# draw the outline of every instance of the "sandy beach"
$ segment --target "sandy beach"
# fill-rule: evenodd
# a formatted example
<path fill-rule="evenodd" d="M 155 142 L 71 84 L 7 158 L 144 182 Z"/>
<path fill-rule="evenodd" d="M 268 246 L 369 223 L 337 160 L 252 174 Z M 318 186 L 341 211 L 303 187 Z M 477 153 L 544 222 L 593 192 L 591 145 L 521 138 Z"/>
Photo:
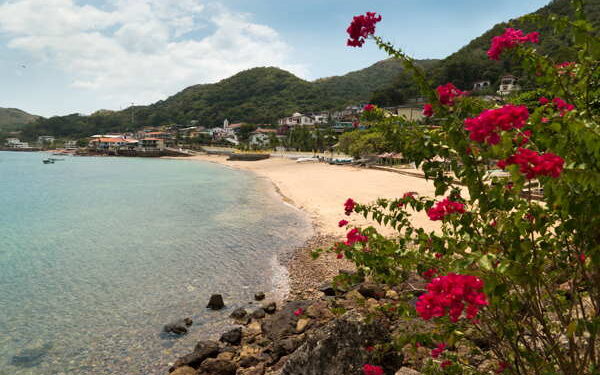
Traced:
<path fill-rule="evenodd" d="M 337 224 L 341 219 L 346 219 L 353 225 L 369 225 L 373 223 L 355 214 L 349 217 L 344 215 L 343 203 L 349 198 L 361 203 L 373 202 L 378 198 L 396 198 L 409 191 L 416 192 L 420 195 L 433 197 L 435 189 L 433 183 L 420 178 L 380 170 L 361 168 L 350 166 L 336 166 L 317 162 L 301 163 L 285 158 L 272 158 L 260 161 L 228 161 L 226 156 L 216 155 L 199 155 L 182 159 L 214 162 L 231 167 L 251 171 L 271 181 L 287 202 L 309 213 L 315 229 L 319 234 L 338 237 L 344 236 L 345 232 L 343 228 L 339 228 Z M 413 214 L 412 221 L 414 225 L 430 230 L 438 229 L 438 225 L 421 212 Z M 392 234 L 389 230 L 386 234 Z"/>

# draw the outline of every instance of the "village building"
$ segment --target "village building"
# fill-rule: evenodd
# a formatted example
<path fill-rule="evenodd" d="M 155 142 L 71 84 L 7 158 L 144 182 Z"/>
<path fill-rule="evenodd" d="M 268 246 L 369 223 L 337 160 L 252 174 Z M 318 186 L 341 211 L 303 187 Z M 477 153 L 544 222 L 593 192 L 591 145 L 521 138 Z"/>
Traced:
<path fill-rule="evenodd" d="M 21 142 L 20 139 L 16 138 L 8 138 L 5 140 L 5 144 L 8 148 L 21 149 L 26 149 L 31 148 L 28 142 Z"/>
<path fill-rule="evenodd" d="M 65 140 L 63 147 L 67 150 L 74 150 L 78 148 L 76 140 L 67 140 L 66 142 Z"/>
<path fill-rule="evenodd" d="M 271 129 L 258 128 L 250 134 L 249 143 L 251 146 L 262 147 L 268 146 L 271 139 L 277 134 L 277 130 Z"/>
<path fill-rule="evenodd" d="M 483 81 L 478 81 L 474 82 L 473 87 L 473 91 L 482 91 L 490 88 L 491 86 L 491 82 L 487 80 L 481 80 Z"/>
<path fill-rule="evenodd" d="M 92 140 L 88 143 L 88 147 L 93 150 L 100 152 L 113 152 L 124 146 L 132 145 L 133 144 L 137 144 L 137 140 L 123 138 L 109 137 L 92 137 Z"/>
<path fill-rule="evenodd" d="M 160 138 L 145 138 L 139 140 L 137 150 L 142 152 L 155 151 L 164 151 L 166 147 L 165 142 L 165 140 Z"/>
<path fill-rule="evenodd" d="M 515 92 L 520 91 L 520 87 L 517 82 L 518 82 L 518 78 L 510 74 L 508 74 L 501 77 L 499 89 L 497 92 L 499 95 L 504 96 L 511 94 Z"/>
<path fill-rule="evenodd" d="M 39 136 L 37 140 L 37 143 L 41 145 L 46 144 L 53 144 L 55 141 L 55 137 L 53 136 Z"/>

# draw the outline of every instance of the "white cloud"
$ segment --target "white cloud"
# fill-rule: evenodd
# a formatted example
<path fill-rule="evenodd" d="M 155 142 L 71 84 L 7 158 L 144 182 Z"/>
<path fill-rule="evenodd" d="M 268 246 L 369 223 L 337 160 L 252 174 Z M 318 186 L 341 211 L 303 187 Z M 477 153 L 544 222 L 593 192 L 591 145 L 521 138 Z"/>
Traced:
<path fill-rule="evenodd" d="M 271 27 L 250 22 L 247 15 L 233 13 L 218 4 L 203 3 L 197 0 L 110 0 L 103 9 L 89 5 L 80 5 L 72 0 L 12 0 L 0 5 L 0 30 L 8 40 L 8 47 L 24 50 L 39 59 L 54 64 L 71 76 L 74 87 L 95 91 L 104 99 L 114 103 L 114 107 L 133 101 L 140 104 L 156 101 L 192 84 L 212 82 L 225 78 L 241 70 L 257 66 L 278 66 L 301 75 L 305 74 L 304 67 L 288 63 L 292 50 Z"/>

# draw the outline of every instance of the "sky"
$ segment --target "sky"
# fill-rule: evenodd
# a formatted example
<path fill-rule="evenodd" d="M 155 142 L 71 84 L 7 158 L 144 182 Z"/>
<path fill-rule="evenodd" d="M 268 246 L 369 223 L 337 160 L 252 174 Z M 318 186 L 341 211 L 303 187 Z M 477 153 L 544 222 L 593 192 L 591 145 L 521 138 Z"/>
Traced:
<path fill-rule="evenodd" d="M 44 116 L 80 113 L 88 114 L 100 109 L 120 110 L 129 106 L 149 104 L 166 98 L 191 85 L 216 82 L 240 71 L 259 66 L 277 66 L 308 80 L 346 73 L 364 68 L 387 57 L 371 43 L 362 48 L 347 48 L 345 31 L 353 16 L 368 11 L 379 12 L 384 19 L 377 26 L 377 33 L 416 58 L 444 58 L 498 23 L 533 11 L 545 5 L 548 0 L 243 0 L 0 0 L 0 107 L 13 107 Z"/>

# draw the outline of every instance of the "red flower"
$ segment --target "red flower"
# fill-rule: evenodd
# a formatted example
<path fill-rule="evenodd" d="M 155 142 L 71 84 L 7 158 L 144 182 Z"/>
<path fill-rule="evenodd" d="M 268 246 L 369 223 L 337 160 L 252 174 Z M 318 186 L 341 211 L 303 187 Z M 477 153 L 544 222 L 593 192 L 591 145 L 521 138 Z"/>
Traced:
<path fill-rule="evenodd" d="M 571 111 L 575 109 L 575 106 L 571 104 L 566 103 L 563 99 L 557 97 L 555 98 L 554 98 L 552 102 L 555 106 L 560 112 L 560 116 L 562 116 L 567 112 Z"/>
<path fill-rule="evenodd" d="M 456 213 L 465 213 L 464 204 L 450 200 L 449 198 L 445 198 L 445 199 L 439 202 L 433 207 L 427 210 L 427 214 L 430 219 L 434 221 L 443 220 L 447 216 Z"/>
<path fill-rule="evenodd" d="M 503 362 L 499 362 L 498 367 L 495 371 L 496 374 L 504 372 L 505 369 L 509 367 L 509 364 L 507 362 L 501 361 Z"/>
<path fill-rule="evenodd" d="M 381 367 L 373 365 L 367 364 L 366 363 L 363 367 L 363 374 L 366 375 L 384 375 L 384 371 Z"/>
<path fill-rule="evenodd" d="M 443 257 L 443 254 L 439 253 L 436 253 L 434 254 L 435 258 L 439 259 Z"/>
<path fill-rule="evenodd" d="M 365 243 L 368 241 L 368 237 L 364 235 L 362 235 L 359 229 L 355 228 L 352 228 L 347 234 L 347 241 L 344 243 L 348 246 L 352 246 L 356 243 Z"/>
<path fill-rule="evenodd" d="M 441 343 L 437 345 L 436 348 L 431 351 L 431 357 L 434 358 L 438 358 L 446 349 L 446 345 L 445 343 Z"/>
<path fill-rule="evenodd" d="M 340 220 L 338 224 L 339 227 L 343 227 L 347 225 L 349 222 L 346 220 Z"/>
<path fill-rule="evenodd" d="M 445 360 L 447 361 L 443 361 L 440 365 L 441 368 L 445 368 L 451 366 L 453 362 L 449 360 Z"/>
<path fill-rule="evenodd" d="M 559 177 L 563 169 L 564 161 L 560 156 L 550 153 L 539 154 L 538 152 L 520 147 L 515 154 L 504 160 L 500 160 L 497 164 L 500 168 L 505 169 L 507 165 L 516 164 L 514 165 L 519 165 L 520 172 L 528 179 L 533 179 L 539 176 L 546 176 L 555 178 Z"/>
<path fill-rule="evenodd" d="M 465 129 L 470 132 L 469 136 L 471 140 L 492 145 L 499 143 L 500 139 L 499 132 L 523 127 L 529 118 L 529 114 L 526 106 L 517 106 L 509 104 L 499 108 L 484 111 L 474 118 L 467 118 L 464 122 Z"/>
<path fill-rule="evenodd" d="M 545 97 L 541 97 L 539 100 L 540 105 L 545 105 L 549 103 L 551 101 Z"/>
<path fill-rule="evenodd" d="M 525 36 L 521 30 L 510 28 L 506 28 L 504 34 L 499 36 L 495 36 L 492 40 L 490 49 L 487 52 L 488 57 L 493 60 L 499 60 L 501 54 L 504 50 L 511 49 L 520 44 L 528 42 L 535 43 L 539 43 L 539 32 L 533 32 L 526 35 Z"/>
<path fill-rule="evenodd" d="M 377 15 L 375 12 L 368 12 L 364 15 L 361 15 L 353 17 L 353 20 L 347 30 L 349 37 L 347 41 L 347 46 L 357 47 L 361 47 L 365 43 L 365 39 L 370 35 L 375 34 L 375 24 L 381 21 L 382 17 Z"/>
<path fill-rule="evenodd" d="M 375 109 L 376 108 L 375 105 L 371 104 L 368 104 L 364 106 L 363 110 L 367 112 L 369 112 Z"/>
<path fill-rule="evenodd" d="M 549 121 L 550 120 L 546 117 L 542 117 L 541 122 L 544 123 L 548 123 Z"/>
<path fill-rule="evenodd" d="M 581 262 L 585 262 L 587 258 L 585 254 L 586 253 L 580 253 L 579 255 L 579 259 Z"/>
<path fill-rule="evenodd" d="M 295 316 L 299 316 L 303 314 L 303 310 L 302 308 L 298 308 L 298 309 L 293 312 L 293 313 Z"/>
<path fill-rule="evenodd" d="M 364 350 L 368 352 L 372 352 L 376 349 L 372 346 L 367 346 L 363 349 L 366 349 Z"/>
<path fill-rule="evenodd" d="M 434 317 L 440 317 L 448 315 L 452 322 L 457 322 L 465 311 L 466 318 L 472 320 L 475 318 L 481 307 L 488 304 L 487 297 L 482 291 L 484 286 L 483 281 L 474 276 L 449 273 L 448 275 L 437 277 L 430 282 L 427 287 L 428 292 L 420 296 L 416 304 L 416 310 L 422 319 L 428 320 Z"/>
<path fill-rule="evenodd" d="M 356 203 L 353 199 L 349 198 L 348 198 L 346 202 L 344 204 L 345 209 L 345 213 L 346 215 L 350 215 L 354 209 L 356 205 Z"/>
<path fill-rule="evenodd" d="M 425 117 L 429 117 L 433 116 L 434 112 L 433 113 L 433 108 L 431 104 L 425 104 L 423 110 L 423 114 Z"/>
<path fill-rule="evenodd" d="M 446 83 L 448 84 L 442 85 L 437 87 L 437 92 L 440 103 L 444 105 L 453 106 L 454 104 L 454 98 L 467 94 L 457 88 L 451 83 Z"/>
<path fill-rule="evenodd" d="M 430 269 L 429 269 L 421 274 L 424 279 L 430 280 L 436 276 L 438 272 L 438 270 L 434 268 Z"/>
<path fill-rule="evenodd" d="M 338 259 L 342 259 L 344 257 L 343 253 L 337 253 L 336 258 Z"/>

